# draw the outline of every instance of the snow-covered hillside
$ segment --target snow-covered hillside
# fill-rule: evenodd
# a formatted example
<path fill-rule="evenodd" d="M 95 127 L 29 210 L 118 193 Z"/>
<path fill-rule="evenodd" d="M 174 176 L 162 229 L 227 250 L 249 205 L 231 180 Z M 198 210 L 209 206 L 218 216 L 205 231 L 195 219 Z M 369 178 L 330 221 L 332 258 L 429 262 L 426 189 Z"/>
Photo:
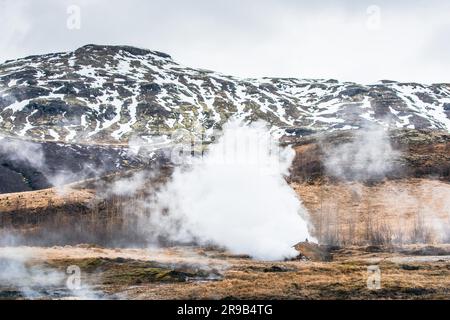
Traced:
<path fill-rule="evenodd" d="M 385 81 L 370 86 L 332 80 L 284 79 L 278 78 L 244 79 L 205 70 L 186 67 L 174 62 L 168 54 L 131 47 L 87 45 L 72 52 L 34 56 L 7 62 L 0 65 L 0 131 L 4 134 L 51 141 L 116 143 L 125 142 L 132 136 L 149 136 L 170 133 L 172 129 L 202 127 L 209 131 L 218 128 L 232 116 L 251 121 L 262 119 L 268 122 L 281 133 L 302 134 L 311 131 L 353 129 L 364 125 L 368 122 L 377 122 L 394 127 L 440 129 L 450 132 L 450 84 L 426 85 Z"/>

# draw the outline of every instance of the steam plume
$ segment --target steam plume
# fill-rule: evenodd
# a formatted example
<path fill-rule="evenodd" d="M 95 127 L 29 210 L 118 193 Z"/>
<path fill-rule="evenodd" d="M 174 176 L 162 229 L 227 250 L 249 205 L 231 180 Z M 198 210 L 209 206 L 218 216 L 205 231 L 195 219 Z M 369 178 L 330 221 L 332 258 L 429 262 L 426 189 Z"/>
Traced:
<path fill-rule="evenodd" d="M 172 181 L 159 194 L 149 221 L 156 236 L 162 235 L 174 241 L 193 242 L 205 245 L 212 244 L 221 246 L 236 254 L 246 254 L 258 259 L 276 260 L 295 256 L 297 252 L 292 246 L 309 237 L 306 220 L 307 213 L 297 196 L 284 179 L 295 155 L 291 148 L 279 148 L 277 143 L 269 133 L 264 124 L 258 123 L 244 128 L 235 121 L 224 126 L 224 133 L 218 143 L 211 146 L 207 155 L 201 159 L 194 159 L 192 166 L 185 168 L 180 167 L 175 170 Z"/>
<path fill-rule="evenodd" d="M 353 137 L 353 141 L 336 146 L 326 150 L 325 166 L 328 173 L 332 176 L 341 180 L 348 180 L 365 181 L 375 179 L 381 179 L 394 168 L 395 161 L 400 154 L 392 148 L 387 130 L 380 126 L 373 125 L 355 132 Z"/>

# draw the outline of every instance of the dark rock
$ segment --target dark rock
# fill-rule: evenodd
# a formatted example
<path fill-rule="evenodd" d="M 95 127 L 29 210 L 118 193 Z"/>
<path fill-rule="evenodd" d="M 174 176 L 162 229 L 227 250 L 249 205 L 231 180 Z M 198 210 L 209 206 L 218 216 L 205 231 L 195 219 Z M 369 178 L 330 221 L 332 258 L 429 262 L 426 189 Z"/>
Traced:
<path fill-rule="evenodd" d="M 413 265 L 404 264 L 400 265 L 401 269 L 405 270 L 412 271 L 420 270 L 420 266 L 414 265 Z"/>
<path fill-rule="evenodd" d="M 316 130 L 311 129 L 307 128 L 288 128 L 285 130 L 287 134 L 293 134 L 297 136 L 306 136 L 311 135 L 317 132 L 316 131 Z"/>
<path fill-rule="evenodd" d="M 156 95 L 157 94 L 160 92 L 161 92 L 161 88 L 158 84 L 154 83 L 149 83 L 151 84 L 147 84 L 141 85 L 140 89 L 141 93 L 146 94 Z"/>
<path fill-rule="evenodd" d="M 63 84 L 61 88 L 53 92 L 56 94 L 74 95 L 78 94 L 77 93 L 76 89 L 71 85 L 66 83 L 67 84 Z"/>
<path fill-rule="evenodd" d="M 304 258 L 308 260 L 317 261 L 331 261 L 332 259 L 332 255 L 328 252 L 326 247 L 323 247 L 315 243 L 309 242 L 301 242 L 296 245 L 295 244 L 295 248 L 299 253 L 298 259 L 299 258 L 300 259 Z"/>
<path fill-rule="evenodd" d="M 339 93 L 342 95 L 352 97 L 358 95 L 360 95 L 365 94 L 369 92 L 369 89 L 361 86 L 349 86 L 344 90 Z"/>
<path fill-rule="evenodd" d="M 268 273 L 275 272 L 273 273 L 282 272 L 287 272 L 291 271 L 291 270 L 284 267 L 276 266 L 275 265 L 268 268 L 266 268 L 262 271 Z"/>
<path fill-rule="evenodd" d="M 383 247 L 374 245 L 370 245 L 372 246 L 367 246 L 365 249 L 366 252 L 373 253 L 383 252 L 384 251 Z"/>

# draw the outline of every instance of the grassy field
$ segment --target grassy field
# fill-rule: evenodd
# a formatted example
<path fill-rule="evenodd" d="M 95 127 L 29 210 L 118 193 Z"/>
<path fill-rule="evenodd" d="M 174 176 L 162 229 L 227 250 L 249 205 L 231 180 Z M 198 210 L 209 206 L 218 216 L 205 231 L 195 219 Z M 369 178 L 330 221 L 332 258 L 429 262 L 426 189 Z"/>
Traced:
<path fill-rule="evenodd" d="M 350 247 L 331 251 L 332 261 L 297 260 L 278 262 L 267 262 L 255 261 L 245 257 L 229 255 L 225 252 L 212 249 L 192 248 L 173 248 L 148 250 L 138 249 L 112 249 L 84 246 L 71 247 L 33 248 L 16 248 L 15 253 L 25 250 L 34 257 L 26 264 L 63 272 L 69 266 L 78 265 L 82 272 L 82 281 L 95 291 L 100 298 L 141 299 L 450 299 L 450 246 L 427 247 L 423 246 L 408 246 L 401 248 L 361 247 Z M 369 266 L 378 266 L 381 272 L 380 289 L 370 289 L 367 284 Z M 8 292 L 18 292 L 16 288 L 2 288 L 0 296 L 11 296 Z M 0 250 L 0 258 L 6 248 Z"/>

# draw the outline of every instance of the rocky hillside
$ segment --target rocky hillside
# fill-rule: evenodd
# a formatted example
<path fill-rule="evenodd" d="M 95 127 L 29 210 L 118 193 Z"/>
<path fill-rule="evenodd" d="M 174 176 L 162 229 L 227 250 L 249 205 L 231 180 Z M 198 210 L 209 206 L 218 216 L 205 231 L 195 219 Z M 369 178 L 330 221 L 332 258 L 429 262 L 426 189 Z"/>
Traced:
<path fill-rule="evenodd" d="M 87 45 L 72 52 L 32 56 L 0 64 L 0 131 L 4 134 L 49 141 L 114 143 L 125 142 L 133 135 L 148 137 L 167 133 L 176 128 L 191 128 L 200 125 L 208 131 L 218 128 L 231 116 L 251 121 L 259 119 L 265 120 L 282 133 L 296 134 L 300 135 L 318 130 L 355 129 L 369 122 L 378 122 L 401 128 L 432 129 L 450 130 L 450 84 L 439 84 L 427 85 L 386 81 L 371 85 L 363 85 L 333 80 L 284 79 L 280 78 L 243 79 L 210 71 L 185 67 L 177 63 L 167 54 L 132 47 Z"/>
<path fill-rule="evenodd" d="M 126 146 L 85 144 L 85 145 L 72 143 L 27 141 L 19 138 L 0 137 L 0 194 L 44 189 L 54 186 L 61 186 L 73 182 L 106 175 L 116 172 L 125 171 L 159 163 L 163 160 L 163 156 L 156 153 L 149 153 L 135 152 Z"/>
<path fill-rule="evenodd" d="M 444 131 L 428 130 L 396 129 L 386 133 L 384 145 L 380 145 L 380 137 L 368 137 L 375 148 L 371 150 L 370 146 L 361 146 L 361 144 L 354 144 L 355 139 L 358 139 L 359 130 L 349 131 L 343 131 L 299 137 L 289 137 L 282 140 L 293 146 L 297 153 L 292 166 L 290 180 L 297 183 L 335 182 L 340 180 L 350 182 L 358 181 L 368 184 L 376 183 L 385 179 L 394 180 L 408 178 L 431 178 L 450 182 L 450 133 Z M 328 164 L 334 155 L 332 150 L 353 143 L 353 148 L 341 149 L 345 152 L 352 153 L 359 152 L 367 154 L 373 151 L 372 155 L 366 158 L 354 159 L 347 157 L 341 162 L 331 162 L 335 166 L 341 166 L 340 170 L 348 175 L 336 175 L 336 170 Z M 358 161 L 365 167 L 369 167 L 379 157 L 384 163 L 382 170 L 364 176 L 353 174 Z M 385 152 L 388 146 L 390 152 Z M 367 135 L 367 130 L 362 133 Z M 389 153 L 389 157 L 385 156 Z"/>

